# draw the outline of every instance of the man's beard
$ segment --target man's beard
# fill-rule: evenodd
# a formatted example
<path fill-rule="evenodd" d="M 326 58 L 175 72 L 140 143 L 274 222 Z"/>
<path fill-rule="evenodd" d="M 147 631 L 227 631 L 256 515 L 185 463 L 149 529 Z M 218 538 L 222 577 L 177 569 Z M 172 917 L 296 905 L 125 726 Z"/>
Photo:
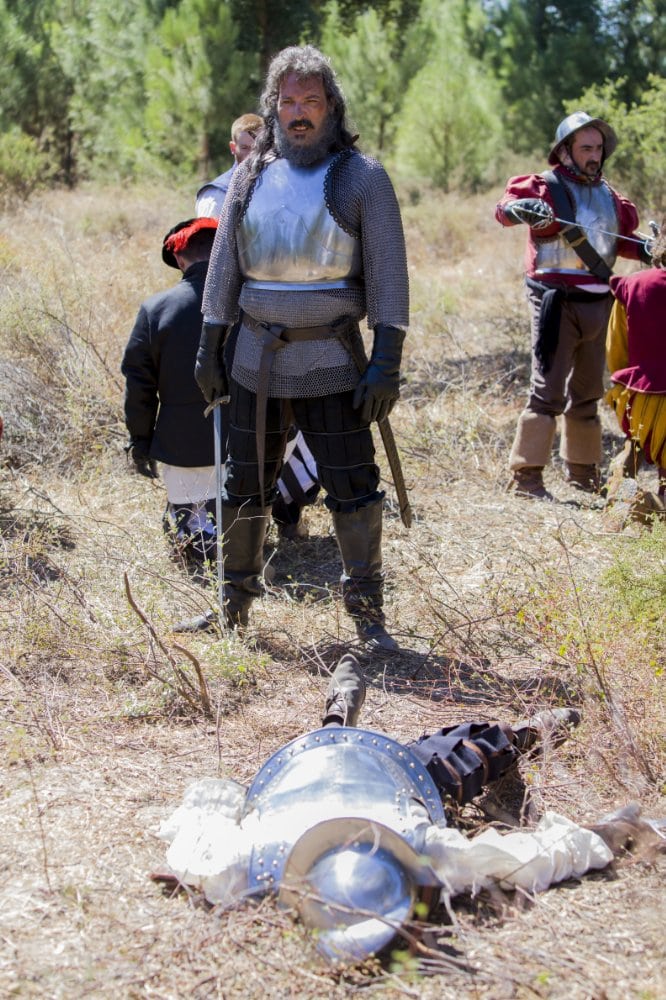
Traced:
<path fill-rule="evenodd" d="M 304 144 L 292 140 L 277 118 L 275 122 L 274 141 L 275 148 L 279 155 L 287 160 L 295 166 L 309 166 L 321 160 L 327 156 L 336 138 L 337 126 L 333 116 L 329 114 L 323 123 L 321 133 L 315 142 Z"/>
<path fill-rule="evenodd" d="M 564 145 L 558 153 L 558 158 L 561 164 L 566 167 L 581 178 L 588 180 L 594 180 L 600 175 L 602 167 L 601 161 L 587 161 L 580 167 Z M 589 164 L 594 162 L 595 167 L 591 172 L 588 168 Z"/>

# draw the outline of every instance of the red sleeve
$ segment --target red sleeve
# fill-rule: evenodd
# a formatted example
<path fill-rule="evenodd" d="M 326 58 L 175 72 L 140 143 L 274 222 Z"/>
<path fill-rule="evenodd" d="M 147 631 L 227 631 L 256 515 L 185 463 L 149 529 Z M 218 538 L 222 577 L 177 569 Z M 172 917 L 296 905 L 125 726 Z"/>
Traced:
<path fill-rule="evenodd" d="M 631 236 L 635 239 L 642 239 L 636 232 L 638 225 L 638 213 L 634 204 L 618 192 L 613 191 L 618 215 L 618 230 L 621 235 Z M 618 239 L 617 244 L 617 251 L 620 256 L 634 260 L 639 260 L 641 247 L 639 243 L 628 240 Z"/>
<path fill-rule="evenodd" d="M 626 276 L 617 275 L 613 275 L 609 281 L 610 288 L 616 300 L 620 301 L 622 305 L 626 306 L 626 290 L 627 280 Z"/>
<path fill-rule="evenodd" d="M 518 199 L 529 198 L 536 198 L 544 200 L 555 212 L 554 205 L 544 177 L 540 174 L 531 174 L 529 175 L 521 175 L 510 178 L 506 186 L 505 191 L 495 210 L 495 219 L 503 226 L 514 226 L 518 224 L 507 218 L 503 210 L 504 206 Z M 557 222 L 550 226 L 538 231 L 540 237 L 549 237 L 558 232 L 560 227 Z"/>

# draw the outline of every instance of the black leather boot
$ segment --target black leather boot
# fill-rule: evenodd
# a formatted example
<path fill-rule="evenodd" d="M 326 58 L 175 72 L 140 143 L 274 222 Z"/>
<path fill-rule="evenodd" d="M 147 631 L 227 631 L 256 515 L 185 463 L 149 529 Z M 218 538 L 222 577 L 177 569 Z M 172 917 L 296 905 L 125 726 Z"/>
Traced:
<path fill-rule="evenodd" d="M 343 563 L 342 590 L 345 608 L 354 621 L 358 637 L 368 648 L 389 652 L 397 651 L 399 646 L 386 630 L 383 610 L 383 580 L 381 553 L 382 521 L 382 501 L 380 500 L 353 512 L 333 512 L 333 521 L 337 540 Z"/>
<path fill-rule="evenodd" d="M 233 507 L 222 505 L 222 547 L 224 574 L 223 590 L 225 623 L 228 628 L 245 627 L 248 622 L 250 605 L 254 599 L 262 593 L 263 549 L 270 507 L 251 506 Z"/>

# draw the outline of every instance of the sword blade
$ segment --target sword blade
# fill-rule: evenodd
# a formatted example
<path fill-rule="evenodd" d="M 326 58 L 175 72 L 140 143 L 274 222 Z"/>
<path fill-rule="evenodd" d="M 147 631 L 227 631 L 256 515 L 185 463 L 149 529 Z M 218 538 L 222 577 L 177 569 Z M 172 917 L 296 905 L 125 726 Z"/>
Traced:
<path fill-rule="evenodd" d="M 615 232 L 609 231 L 599 227 L 587 225 L 581 223 L 563 219 L 553 215 L 553 221 L 569 226 L 573 226 L 577 228 L 610 236 L 642 245 L 650 238 L 646 236 L 642 239 L 623 235 Z"/>
<path fill-rule="evenodd" d="M 213 410 L 214 424 L 214 454 L 216 481 L 215 505 L 216 509 L 216 562 L 218 590 L 218 603 L 221 622 L 225 619 L 223 610 L 224 598 L 223 580 L 224 576 L 222 546 L 222 496 L 223 476 L 222 447 L 222 425 L 220 408 L 218 404 Z"/>

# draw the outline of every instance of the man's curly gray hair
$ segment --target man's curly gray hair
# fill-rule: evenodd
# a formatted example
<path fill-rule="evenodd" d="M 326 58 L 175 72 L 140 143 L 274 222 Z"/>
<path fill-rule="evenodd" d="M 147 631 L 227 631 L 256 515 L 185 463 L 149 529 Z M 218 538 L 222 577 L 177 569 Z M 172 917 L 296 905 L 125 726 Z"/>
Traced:
<path fill-rule="evenodd" d="M 264 118 L 264 127 L 259 133 L 252 156 L 252 174 L 258 173 L 266 156 L 274 147 L 274 130 L 277 117 L 280 87 L 287 75 L 294 73 L 299 80 L 314 77 L 321 79 L 336 128 L 331 152 L 335 152 L 352 146 L 358 137 L 352 134 L 346 119 L 346 103 L 342 90 L 329 60 L 322 52 L 312 45 L 287 47 L 276 54 L 269 65 L 259 108 Z"/>

